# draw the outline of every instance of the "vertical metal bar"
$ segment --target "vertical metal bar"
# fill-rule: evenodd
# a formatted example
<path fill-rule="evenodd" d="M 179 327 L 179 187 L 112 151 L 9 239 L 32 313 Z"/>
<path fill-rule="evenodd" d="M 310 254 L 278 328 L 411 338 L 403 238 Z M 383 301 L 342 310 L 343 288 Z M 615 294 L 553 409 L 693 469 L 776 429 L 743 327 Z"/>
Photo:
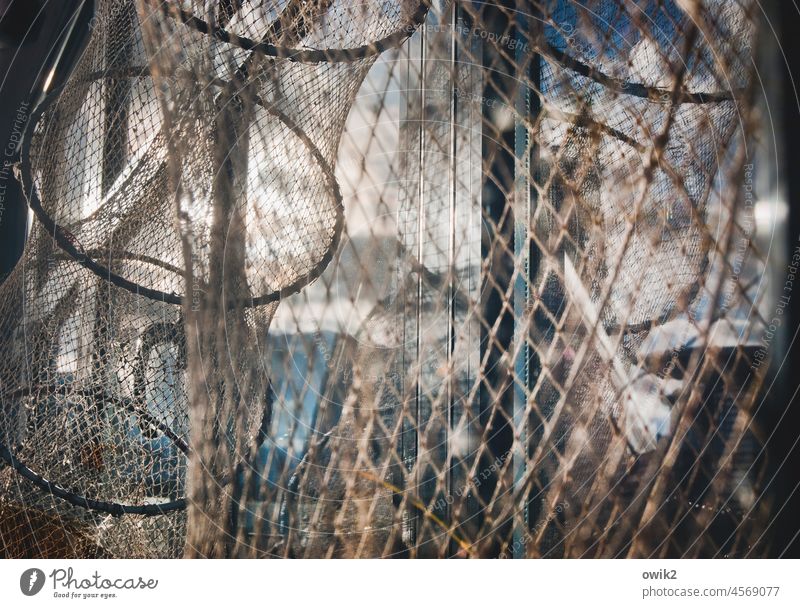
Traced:
<path fill-rule="evenodd" d="M 518 435 L 518 442 L 514 449 L 513 468 L 515 494 L 520 490 L 527 474 L 530 445 L 530 411 L 528 405 L 536 371 L 534 357 L 529 341 L 531 330 L 532 287 L 537 270 L 538 258 L 530 232 L 536 203 L 533 170 L 536 150 L 531 131 L 539 112 L 539 58 L 529 50 L 534 46 L 529 43 L 539 30 L 539 21 L 533 8 L 523 0 L 516 14 L 515 56 L 520 84 L 515 100 L 515 212 L 514 247 L 515 259 L 519 266 L 514 289 L 514 344 L 518 352 L 515 362 L 514 397 L 514 425 Z M 522 495 L 515 511 L 513 557 L 526 557 L 527 531 L 531 521 L 528 497 Z"/>
<path fill-rule="evenodd" d="M 529 359 L 528 330 L 524 322 L 530 303 L 530 265 L 528 241 L 529 237 L 528 230 L 532 218 L 529 175 L 530 166 L 528 151 L 529 141 L 528 130 L 522 118 L 528 116 L 530 105 L 530 91 L 524 82 L 525 74 L 519 75 L 520 83 L 515 99 L 515 133 L 514 138 L 515 160 L 514 191 L 514 255 L 517 268 L 513 297 L 514 319 L 514 345 L 518 353 L 514 363 L 514 425 L 518 438 L 513 451 L 513 469 L 515 494 L 524 480 L 526 469 L 526 451 L 524 447 L 527 443 L 526 409 L 529 384 Z M 524 505 L 515 505 L 512 553 L 515 558 L 525 556 L 526 535 Z M 525 63 L 520 44 L 527 30 L 528 20 L 524 12 L 518 11 L 516 17 L 516 28 L 514 40 L 519 44 L 514 56 L 518 67 Z"/>
<path fill-rule="evenodd" d="M 403 429 L 410 444 L 412 430 L 417 454 L 408 446 L 404 452 L 408 470 L 414 469 L 417 496 L 441 521 L 452 522 L 455 516 L 455 487 L 459 482 L 458 458 L 453 449 L 453 435 L 461 409 L 458 386 L 467 365 L 456 347 L 462 338 L 459 325 L 466 316 L 463 302 L 457 298 L 459 272 L 469 245 L 458 236 L 469 231 L 465 223 L 472 200 L 463 198 L 464 186 L 459 184 L 459 155 L 463 155 L 459 141 L 459 115 L 464 110 L 457 77 L 470 68 L 460 66 L 458 60 L 459 32 L 453 26 L 460 9 L 455 4 L 439 1 L 430 15 L 432 26 L 419 33 L 420 46 L 413 45 L 413 67 L 419 66 L 419 75 L 409 73 L 408 123 L 409 140 L 409 181 L 420 179 L 408 187 L 408 250 L 417 257 L 412 263 L 422 265 L 423 273 L 415 275 L 409 294 L 417 303 L 407 305 L 408 360 L 404 364 L 409 373 L 407 417 L 420 429 Z M 408 545 L 413 523 L 419 527 L 414 544 L 417 555 L 442 556 L 454 553 L 456 548 L 450 537 L 437 527 L 428 527 L 418 511 L 416 520 L 405 515 L 404 536 Z M 419 124 L 413 126 L 411 114 L 420 107 Z M 435 370 L 447 368 L 447 376 L 439 379 Z M 435 317 L 430 310 L 438 307 Z"/>
<path fill-rule="evenodd" d="M 425 219 L 425 177 L 424 173 L 425 159 L 425 130 L 426 86 L 425 47 L 427 40 L 426 30 L 423 29 L 420 39 L 420 111 L 418 127 L 419 147 L 419 164 L 417 244 L 416 256 L 421 265 L 424 260 L 424 251 L 423 246 Z M 417 273 L 416 359 L 414 363 L 416 367 L 415 408 L 413 438 L 414 436 L 414 486 L 412 490 L 413 494 L 419 494 L 421 483 L 419 467 L 417 462 L 420 449 L 419 430 L 421 422 L 422 410 L 421 406 L 422 396 L 421 382 L 422 378 L 422 352 L 423 344 L 421 327 L 422 323 L 423 297 L 423 274 L 421 268 Z M 417 508 L 413 508 L 413 537 L 412 557 L 416 557 L 418 549 L 419 515 Z"/>
<path fill-rule="evenodd" d="M 496 462 L 506 463 L 514 444 L 513 413 L 513 371 L 506 357 L 513 347 L 514 329 L 513 312 L 504 300 L 511 286 L 514 270 L 513 239 L 513 211 L 511 201 L 514 185 L 514 125 L 505 120 L 504 113 L 496 111 L 513 98 L 518 84 L 514 78 L 515 66 L 499 43 L 508 37 L 516 5 L 515 0 L 504 0 L 493 3 L 475 2 L 481 23 L 475 26 L 486 30 L 482 62 L 486 78 L 482 98 L 482 119 L 484 130 L 482 137 L 483 166 L 485 175 L 481 196 L 487 230 L 482 241 L 482 255 L 489 259 L 488 270 L 482 277 L 481 311 L 484 321 L 481 334 L 483 366 L 479 418 L 485 433 L 488 448 L 486 456 L 478 465 L 481 471 L 491 471 L 478 489 L 481 500 L 493 512 L 484 514 L 489 518 L 499 511 L 493 503 L 497 486 L 505 486 L 496 496 L 508 496 L 509 480 L 506 465 L 497 467 Z M 493 538 L 487 542 L 483 554 L 490 557 L 506 551 L 514 521 L 506 520 L 493 523 Z"/>
<path fill-rule="evenodd" d="M 457 31 L 456 27 L 458 8 L 454 1 L 450 7 L 450 69 L 451 101 L 450 110 L 449 207 L 448 274 L 448 312 L 447 345 L 448 368 L 447 389 L 446 459 L 445 468 L 446 476 L 445 489 L 450 500 L 446 500 L 446 522 L 454 526 L 452 507 L 455 489 L 453 482 L 453 459 L 452 432 L 455 427 L 455 395 L 454 384 L 457 373 L 454 359 L 456 315 L 455 303 L 456 293 L 456 232 L 457 228 L 456 215 L 457 193 L 457 160 L 458 156 L 456 130 L 458 105 L 457 75 L 458 67 L 456 59 L 457 49 Z M 448 554 L 453 555 L 455 548 L 452 541 L 448 543 Z"/>
<path fill-rule="evenodd" d="M 410 405 L 411 421 L 404 419 L 402 424 L 401 455 L 404 469 L 399 485 L 405 490 L 406 500 L 402 516 L 402 539 L 410 557 L 415 557 L 418 534 L 418 512 L 408 499 L 417 494 L 419 485 L 417 466 L 419 443 L 420 391 L 421 371 L 419 364 L 421 341 L 420 326 L 421 320 L 422 276 L 419 272 L 411 294 L 406 291 L 406 278 L 402 273 L 398 278 L 403 288 L 405 318 L 404 322 L 403 359 L 402 366 L 405 371 L 404 375 L 413 385 L 409 390 L 403 389 L 404 417 L 406 404 Z M 407 236 L 412 234 L 416 240 L 408 250 L 420 261 L 422 250 L 424 185 L 423 181 L 424 141 L 423 117 L 424 107 L 424 67 L 422 63 L 425 43 L 423 29 L 412 38 L 408 45 L 405 115 L 403 119 L 408 139 L 403 148 L 409 151 L 406 171 L 410 181 L 416 178 L 416 191 L 410 186 L 406 191 L 408 217 L 401 219 L 400 223 Z M 410 151 L 416 145 L 416 156 Z M 412 211 L 416 202 L 416 214 Z M 413 343 L 413 349 L 406 348 Z"/>

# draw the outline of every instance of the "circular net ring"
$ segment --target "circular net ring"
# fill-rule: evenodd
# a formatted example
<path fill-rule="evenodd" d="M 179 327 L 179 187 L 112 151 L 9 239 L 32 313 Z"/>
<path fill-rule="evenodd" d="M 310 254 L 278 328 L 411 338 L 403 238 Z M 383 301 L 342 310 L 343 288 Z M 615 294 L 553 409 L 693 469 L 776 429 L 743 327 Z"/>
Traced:
<path fill-rule="evenodd" d="M 112 269 L 112 258 L 121 261 L 134 261 L 155 266 L 182 276 L 183 270 L 159 260 L 124 251 L 108 252 L 101 248 L 85 248 L 78 237 L 66 227 L 58 223 L 42 204 L 36 183 L 32 153 L 32 143 L 35 137 L 44 137 L 44 133 L 34 134 L 45 113 L 60 96 L 64 88 L 52 92 L 33 112 L 21 148 L 21 178 L 23 190 L 31 210 L 60 248 L 75 261 L 104 280 L 135 295 L 170 304 L 181 305 L 185 296 L 146 286 Z M 332 167 L 317 146 L 292 118 L 260 97 L 255 97 L 255 103 L 277 119 L 303 144 L 321 172 L 326 190 L 331 198 L 334 216 L 330 239 L 325 248 L 324 254 L 312 262 L 309 269 L 287 285 L 247 299 L 241 305 L 249 308 L 275 302 L 298 292 L 322 274 L 334 256 L 339 244 L 344 226 L 344 211 L 342 194 Z M 227 81 L 215 80 L 213 84 L 222 87 L 228 85 Z M 150 76 L 145 71 L 137 75 L 141 77 Z M 103 253 L 107 254 L 103 264 Z M 99 77 L 104 75 L 92 74 Z"/>
<path fill-rule="evenodd" d="M 272 43 L 265 40 L 258 40 L 234 33 L 219 24 L 211 23 L 192 12 L 182 8 L 175 3 L 156 0 L 146 0 L 151 6 L 160 5 L 161 11 L 173 19 L 203 34 L 212 36 L 216 39 L 227 44 L 268 56 L 300 63 L 346 63 L 376 56 L 386 51 L 400 46 L 415 33 L 425 20 L 430 9 L 429 0 L 420 0 L 409 20 L 392 33 L 369 43 L 349 48 L 329 48 L 325 49 L 307 48 L 293 48 Z"/>
<path fill-rule="evenodd" d="M 155 516 L 186 509 L 186 498 L 182 497 L 159 503 L 137 504 L 127 504 L 111 500 L 99 500 L 69 489 L 37 472 L 14 454 L 13 448 L 0 441 L 0 458 L 15 470 L 18 474 L 32 483 L 41 490 L 65 501 L 74 506 L 110 514 L 114 516 L 129 515 Z M 134 400 L 115 397 L 98 388 L 68 391 L 64 386 L 42 387 L 48 395 L 67 392 L 94 399 L 101 398 L 104 403 L 111 404 L 136 416 L 143 434 L 152 438 L 159 433 L 168 439 L 185 456 L 189 455 L 190 447 L 185 440 L 176 433 L 167 425 L 138 405 Z M 258 433 L 259 442 L 265 439 L 271 416 L 271 403 L 274 389 L 270 386 L 267 403 L 264 409 Z M 28 389 L 22 389 L 10 394 L 9 399 L 20 399 L 39 391 Z M 245 462 L 249 462 L 252 455 L 245 455 L 237 469 L 241 469 Z"/>
<path fill-rule="evenodd" d="M 160 503 L 132 505 L 114 501 L 94 499 L 69 489 L 37 472 L 15 455 L 11 447 L 0 441 L 0 457 L 20 475 L 42 490 L 75 506 L 91 510 L 104 512 L 116 516 L 126 514 L 151 516 L 185 509 L 185 497 Z M 18 390 L 10 395 L 9 399 L 21 399 L 43 391 L 49 396 L 58 393 L 76 395 L 92 399 L 101 399 L 106 404 L 112 404 L 120 409 L 136 416 L 139 421 L 139 426 L 143 431 L 147 430 L 151 433 L 159 433 L 168 439 L 183 455 L 188 455 L 189 447 L 185 440 L 178 435 L 162 422 L 131 400 L 112 396 L 98 387 L 74 390 L 70 390 L 63 386 L 44 386 L 35 391 L 29 388 Z"/>

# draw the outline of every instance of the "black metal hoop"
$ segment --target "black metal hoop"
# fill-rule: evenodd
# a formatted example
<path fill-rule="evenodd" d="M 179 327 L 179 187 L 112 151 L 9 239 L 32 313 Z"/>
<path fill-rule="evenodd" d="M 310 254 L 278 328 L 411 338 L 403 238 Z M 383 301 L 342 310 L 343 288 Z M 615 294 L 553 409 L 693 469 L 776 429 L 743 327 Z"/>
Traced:
<path fill-rule="evenodd" d="M 234 34 L 224 28 L 209 23 L 186 10 L 174 5 L 162 4 L 162 10 L 170 16 L 201 33 L 209 35 L 223 42 L 264 55 L 300 63 L 345 63 L 376 56 L 388 50 L 398 47 L 411 37 L 425 20 L 430 9 L 429 0 L 420 0 L 419 5 L 408 23 L 395 32 L 372 43 L 345 49 L 301 49 L 284 47 Z M 147 0 L 152 5 L 155 0 Z"/>
<path fill-rule="evenodd" d="M 16 457 L 4 443 L 0 440 L 0 457 L 19 474 L 30 481 L 40 489 L 73 505 L 90 510 L 104 512 L 114 516 L 131 515 L 155 516 L 186 509 L 186 499 L 182 498 L 159 504 L 137 505 L 127 505 L 110 501 L 103 501 L 90 498 L 71 491 L 37 473 Z M 139 407 L 132 400 L 115 398 L 101 390 L 84 390 L 77 393 L 96 398 L 99 394 L 108 401 L 112 401 L 138 416 L 152 427 L 160 431 L 177 446 L 180 451 L 188 456 L 190 452 L 190 446 L 167 426 Z M 256 434 L 256 444 L 262 443 L 266 438 L 271 420 L 272 387 L 270 382 L 267 394 L 267 399 L 260 424 Z M 14 392 L 10 397 L 21 398 L 31 393 L 31 389 L 23 389 Z M 53 392 L 68 392 L 65 387 L 56 387 Z M 247 453 L 242 462 L 249 462 L 253 455 Z"/>
<path fill-rule="evenodd" d="M 170 304 L 181 305 L 185 296 L 146 287 L 134 282 L 98 263 L 81 245 L 75 235 L 55 221 L 43 207 L 36 191 L 30 155 L 34 131 L 44 113 L 60 95 L 66 87 L 61 87 L 50 94 L 37 107 L 31 115 L 21 149 L 21 180 L 23 189 L 31 209 L 59 247 L 78 263 L 103 279 L 134 294 Z M 340 242 L 344 224 L 343 198 L 332 168 L 319 149 L 303 130 L 287 115 L 271 104 L 256 96 L 254 102 L 283 122 L 298 139 L 307 147 L 323 174 L 327 183 L 328 191 L 332 193 L 336 218 L 333 228 L 333 235 L 325 253 L 310 270 L 286 287 L 248 299 L 241 304 L 245 307 L 253 307 L 275 302 L 294 294 L 321 276 L 334 256 Z M 217 79 L 211 82 L 216 86 L 230 86 L 229 82 Z M 150 74 L 140 74 L 146 78 Z"/>
<path fill-rule="evenodd" d="M 648 86 L 641 83 L 635 83 L 609 76 L 603 72 L 578 60 L 570 55 L 545 42 L 539 42 L 536 46 L 536 51 L 544 57 L 553 61 L 562 67 L 570 70 L 583 77 L 588 78 L 618 93 L 658 102 L 664 99 L 670 99 L 673 93 L 670 89 Z M 736 93 L 732 91 L 721 91 L 708 93 L 681 91 L 678 98 L 678 103 L 703 104 L 730 102 L 736 100 Z"/>
<path fill-rule="evenodd" d="M 8 448 L 0 441 L 0 457 L 15 469 L 17 473 L 45 491 L 75 506 L 91 510 L 104 512 L 118 517 L 126 514 L 150 516 L 161 515 L 174 511 L 184 510 L 186 505 L 185 498 L 175 500 L 160 504 L 138 505 L 127 505 L 111 502 L 94 500 L 74 493 L 50 481 L 33 471 L 22 462 L 15 458 Z"/>
<path fill-rule="evenodd" d="M 90 498 L 71 491 L 35 472 L 23 462 L 14 456 L 10 448 L 0 441 L 0 457 L 12 467 L 15 471 L 41 489 L 76 506 L 92 510 L 105 512 L 115 516 L 126 514 L 152 516 L 185 509 L 185 497 L 160 504 L 136 505 L 127 505 L 110 501 L 103 501 Z M 118 398 L 108 394 L 101 389 L 80 389 L 76 391 L 70 391 L 65 387 L 60 387 L 48 387 L 48 394 L 59 393 L 76 394 L 93 398 L 101 397 L 104 401 L 113 403 L 134 414 L 168 438 L 185 455 L 189 455 L 189 445 L 166 425 L 141 408 L 132 400 Z M 9 398 L 21 398 L 31 394 L 32 390 L 27 388 L 16 391 Z"/>

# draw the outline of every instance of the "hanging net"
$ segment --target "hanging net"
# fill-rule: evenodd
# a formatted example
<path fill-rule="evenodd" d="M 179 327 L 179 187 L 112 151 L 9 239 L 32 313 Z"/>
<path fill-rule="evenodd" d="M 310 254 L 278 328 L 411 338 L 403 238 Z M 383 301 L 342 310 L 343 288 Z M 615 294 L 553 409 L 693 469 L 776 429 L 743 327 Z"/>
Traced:
<path fill-rule="evenodd" d="M 63 87 L 50 92 L 32 114 L 17 171 L 33 215 L 24 256 L 2 286 L 0 325 L 0 554 L 18 557 L 235 557 L 711 556 L 768 554 L 770 503 L 764 481 L 768 465 L 754 405 L 761 396 L 763 313 L 772 305 L 761 278 L 767 266 L 755 228 L 751 137 L 757 127 L 751 100 L 757 5 L 749 0 L 476 2 L 405 0 L 98 0 L 86 49 Z"/>

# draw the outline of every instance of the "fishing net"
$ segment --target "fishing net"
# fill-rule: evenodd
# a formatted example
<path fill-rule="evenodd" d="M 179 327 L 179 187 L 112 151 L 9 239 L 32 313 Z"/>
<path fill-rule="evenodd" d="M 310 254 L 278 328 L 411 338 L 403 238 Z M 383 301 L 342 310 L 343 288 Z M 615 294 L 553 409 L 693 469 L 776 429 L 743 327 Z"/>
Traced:
<path fill-rule="evenodd" d="M 316 557 L 759 555 L 768 550 L 763 437 L 753 416 L 762 376 L 763 312 L 773 305 L 759 280 L 766 266 L 755 232 L 750 137 L 756 127 L 751 98 L 756 5 L 748 0 L 479 2 L 345 0 L 99 0 L 85 52 L 64 87 L 50 92 L 31 116 L 18 173 L 33 214 L 25 256 L 2 286 L 0 389 L 1 552 L 11 556 L 271 556 Z"/>
<path fill-rule="evenodd" d="M 315 279 L 332 258 L 343 224 L 341 196 L 331 168 L 351 99 L 369 65 L 369 58 L 339 66 L 291 64 L 265 59 L 182 21 L 173 4 L 136 6 L 131 2 L 98 2 L 89 45 L 63 90 L 52 92 L 35 112 L 20 171 L 36 220 L 24 258 L 4 287 L 8 309 L 23 313 L 4 315 L 4 335 L 9 357 L 3 367 L 3 454 L 16 473 L 5 471 L 10 508 L 40 509 L 58 527 L 61 520 L 110 554 L 121 556 L 177 555 L 183 550 L 186 469 L 189 444 L 186 336 L 182 301 L 189 311 L 205 307 L 209 286 L 223 274 L 233 278 L 231 314 L 249 339 L 266 329 L 274 302 Z M 310 8 L 311 2 L 252 6 L 249 13 L 226 21 L 223 14 L 208 14 L 213 23 L 286 42 L 368 42 L 415 25 L 398 4 L 389 14 L 358 13 L 343 5 Z M 253 362 L 260 354 L 248 348 L 240 356 L 253 377 L 242 393 L 248 401 L 232 443 L 256 441 L 269 409 L 268 376 Z M 141 20 L 163 33 L 166 48 L 181 58 L 169 74 L 163 61 L 157 75 L 167 91 L 165 118 L 150 68 L 161 48 L 146 52 Z M 213 249 L 219 198 L 235 199 L 238 234 L 230 234 L 224 264 Z M 180 230 L 192 231 L 191 278 L 185 271 Z M 167 156 L 179 153 L 182 174 L 173 182 Z M 220 108 L 237 103 L 237 115 L 221 126 Z M 25 534 L 9 541 L 8 552 L 27 551 Z M 176 190 L 192 199 L 175 220 Z M 169 120 L 176 108 L 186 114 L 180 127 Z M 237 129 L 238 141 L 227 141 L 223 128 Z M 232 82 L 253 92 L 251 96 L 232 90 Z M 323 14 L 332 21 L 320 29 L 315 26 Z M 235 163 L 236 178 L 220 178 Z M 231 147 L 239 147 L 241 159 L 231 160 Z M 56 544 L 70 544 L 64 531 Z M 33 539 L 34 548 L 48 541 Z"/>

